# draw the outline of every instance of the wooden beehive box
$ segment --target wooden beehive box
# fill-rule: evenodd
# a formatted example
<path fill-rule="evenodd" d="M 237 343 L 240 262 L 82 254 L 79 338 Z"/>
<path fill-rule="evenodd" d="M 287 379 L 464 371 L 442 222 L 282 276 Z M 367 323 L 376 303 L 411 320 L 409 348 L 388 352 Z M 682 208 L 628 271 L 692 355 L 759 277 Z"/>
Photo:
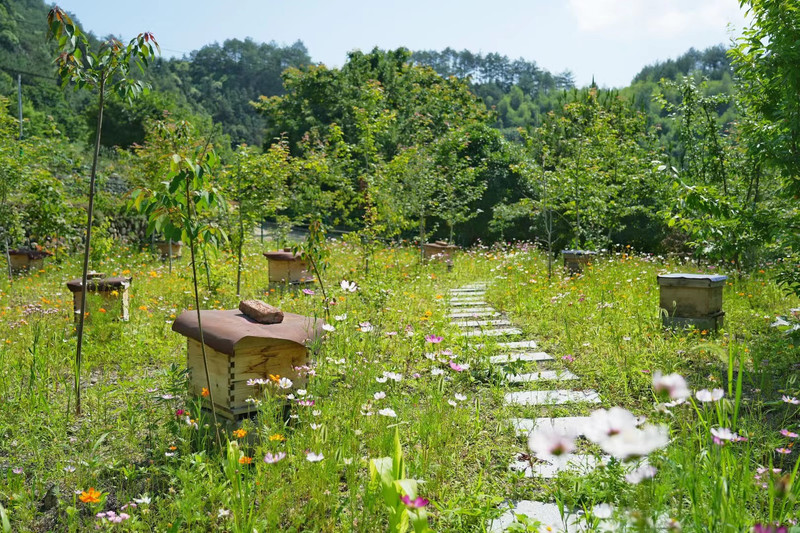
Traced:
<path fill-rule="evenodd" d="M 43 250 L 23 249 L 9 250 L 8 254 L 11 270 L 16 272 L 29 271 L 34 271 L 43 269 L 44 259 L 52 255 L 51 253 Z"/>
<path fill-rule="evenodd" d="M 295 388 L 303 388 L 307 378 L 298 374 L 295 368 L 309 363 L 308 344 L 322 336 L 323 321 L 291 313 L 284 313 L 283 322 L 276 324 L 261 324 L 249 318 L 238 310 L 209 310 L 201 312 L 211 388 L 217 412 L 230 419 L 237 419 L 252 413 L 255 408 L 245 400 L 258 395 L 258 391 L 246 383 L 250 379 L 268 379 L 270 374 L 291 379 Z M 173 330 L 187 337 L 187 364 L 190 371 L 190 385 L 195 395 L 200 396 L 203 388 L 208 386 L 205 373 L 196 311 L 184 311 L 173 323 Z"/>
<path fill-rule="evenodd" d="M 89 273 L 87 277 L 87 286 L 90 293 L 95 293 L 100 294 L 112 307 L 119 301 L 120 309 L 120 319 L 124 321 L 129 321 L 129 289 L 132 281 L 132 277 L 105 277 L 101 274 Z M 81 278 L 67 281 L 67 287 L 73 295 L 73 304 L 75 320 L 78 321 L 81 310 L 82 288 Z"/>
<path fill-rule="evenodd" d="M 593 251 L 577 250 L 563 250 L 562 253 L 564 263 L 564 267 L 572 274 L 578 274 L 583 272 L 583 268 L 592 262 L 597 254 Z"/>
<path fill-rule="evenodd" d="M 664 325 L 670 327 L 681 327 L 692 325 L 699 329 L 710 330 L 715 330 L 722 326 L 724 317 L 723 304 L 723 289 L 728 276 L 721 275 L 709 275 L 676 273 L 657 276 L 660 292 L 660 305 Z"/>
<path fill-rule="evenodd" d="M 454 252 L 458 247 L 443 241 L 437 241 L 433 243 L 423 243 L 423 255 L 425 259 L 431 259 L 433 258 L 451 260 Z"/>
<path fill-rule="evenodd" d="M 182 249 L 183 245 L 182 241 L 176 241 L 170 242 L 166 242 L 157 242 L 156 245 L 158 249 L 161 258 L 169 258 L 171 254 L 172 258 L 178 258 L 182 257 Z"/>
<path fill-rule="evenodd" d="M 269 275 L 269 283 L 287 283 L 294 284 L 309 283 L 314 281 L 314 277 L 308 270 L 308 263 L 305 261 L 300 253 L 292 253 L 288 248 L 281 251 L 265 252 L 264 254 L 268 261 Z"/>

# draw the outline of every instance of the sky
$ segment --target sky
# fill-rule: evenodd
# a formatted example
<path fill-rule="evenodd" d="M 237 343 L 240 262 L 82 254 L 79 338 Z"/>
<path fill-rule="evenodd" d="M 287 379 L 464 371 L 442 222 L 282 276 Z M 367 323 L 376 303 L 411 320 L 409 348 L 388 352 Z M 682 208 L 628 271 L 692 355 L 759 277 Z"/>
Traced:
<path fill-rule="evenodd" d="M 579 86 L 588 85 L 594 77 L 600 87 L 625 87 L 643 66 L 679 56 L 691 47 L 701 49 L 721 43 L 728 45 L 747 23 L 737 0 L 508 0 L 493 2 L 470 0 L 326 0 L 140 0 L 123 2 L 111 0 L 61 0 L 60 6 L 77 16 L 84 28 L 100 36 L 112 34 L 127 40 L 144 31 L 154 32 L 165 56 L 181 56 L 207 44 L 237 37 L 288 45 L 301 39 L 313 60 L 334 67 L 342 65 L 349 50 L 369 51 L 376 46 L 387 50 L 403 46 L 413 50 L 440 50 L 448 47 L 486 53 L 496 52 L 514 59 L 522 57 L 554 73 L 571 70 Z"/>

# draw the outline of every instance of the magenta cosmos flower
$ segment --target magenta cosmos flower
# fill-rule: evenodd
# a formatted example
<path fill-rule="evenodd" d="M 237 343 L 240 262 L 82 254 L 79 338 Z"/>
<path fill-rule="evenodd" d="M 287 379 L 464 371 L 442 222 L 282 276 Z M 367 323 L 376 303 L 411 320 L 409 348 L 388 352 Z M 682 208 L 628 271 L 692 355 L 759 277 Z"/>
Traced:
<path fill-rule="evenodd" d="M 430 343 L 435 344 L 441 343 L 443 341 L 443 337 L 435 335 L 425 335 L 425 340 Z"/>
<path fill-rule="evenodd" d="M 421 497 L 416 497 L 418 498 L 412 500 L 409 495 L 403 495 L 401 498 L 402 503 L 407 507 L 413 509 L 417 509 L 425 507 L 429 504 L 429 500 L 425 499 Z"/>

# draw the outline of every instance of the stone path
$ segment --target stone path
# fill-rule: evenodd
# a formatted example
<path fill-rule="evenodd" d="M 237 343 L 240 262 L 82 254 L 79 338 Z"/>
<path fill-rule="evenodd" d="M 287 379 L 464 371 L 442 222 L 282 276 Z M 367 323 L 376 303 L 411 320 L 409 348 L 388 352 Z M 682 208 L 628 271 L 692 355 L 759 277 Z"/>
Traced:
<path fill-rule="evenodd" d="M 461 329 L 460 336 L 486 341 L 473 344 L 476 349 L 484 349 L 491 337 L 500 341 L 491 343 L 502 352 L 489 358 L 492 364 L 503 366 L 510 363 L 527 367 L 531 365 L 536 367 L 521 373 L 505 372 L 508 383 L 523 386 L 541 386 L 533 389 L 508 392 L 504 397 L 505 405 L 514 406 L 590 405 L 600 403 L 600 396 L 596 391 L 560 387 L 551 389 L 548 385 L 579 382 L 579 377 L 565 368 L 538 368 L 539 364 L 554 364 L 553 356 L 536 350 L 538 346 L 535 340 L 523 338 L 523 331 L 512 324 L 505 315 L 493 308 L 485 300 L 487 283 L 474 283 L 450 291 L 451 321 Z M 522 500 L 518 502 L 506 502 L 504 514 L 487 525 L 490 532 L 506 531 L 517 520 L 516 515 L 526 515 L 531 522 L 541 522 L 540 531 L 556 531 L 577 532 L 587 528 L 581 519 L 583 512 L 568 512 L 563 519 L 555 503 Z M 522 473 L 526 477 L 554 478 L 562 471 L 567 470 L 584 473 L 607 461 L 608 457 L 597 457 L 593 455 L 571 454 L 552 461 L 540 461 L 519 455 L 509 458 L 509 470 Z M 589 417 L 513 418 L 509 420 L 509 428 L 526 443 L 521 447 L 527 451 L 527 437 L 534 428 L 546 427 L 575 436 L 581 435 Z"/>

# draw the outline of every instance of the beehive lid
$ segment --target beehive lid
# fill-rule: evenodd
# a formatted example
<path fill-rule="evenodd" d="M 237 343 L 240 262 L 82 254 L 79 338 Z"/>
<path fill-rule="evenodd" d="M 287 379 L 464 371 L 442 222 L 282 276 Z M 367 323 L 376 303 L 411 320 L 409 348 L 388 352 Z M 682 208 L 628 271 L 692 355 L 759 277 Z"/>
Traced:
<path fill-rule="evenodd" d="M 587 255 L 596 255 L 597 253 L 598 252 L 583 250 L 572 249 L 570 250 L 562 250 L 561 254 L 568 255 L 574 255 L 578 256 Z"/>
<path fill-rule="evenodd" d="M 724 275 L 711 275 L 680 273 L 674 273 L 657 276 L 659 286 L 668 286 L 703 287 L 705 288 L 723 286 L 728 277 Z"/>
<path fill-rule="evenodd" d="M 132 279 L 131 277 L 106 277 L 108 278 L 94 279 L 87 279 L 88 290 L 98 292 L 110 292 L 110 291 L 122 288 L 126 288 L 130 286 Z M 81 278 L 71 280 L 66 284 L 69 290 L 74 293 L 80 291 L 82 286 Z"/>
<path fill-rule="evenodd" d="M 54 255 L 52 253 L 44 250 L 39 250 L 23 248 L 19 248 L 21 249 L 9 250 L 9 255 L 23 255 L 27 256 L 31 260 L 40 259 Z"/>
<path fill-rule="evenodd" d="M 441 250 L 450 249 L 454 249 L 458 247 L 450 244 L 444 241 L 437 241 L 433 243 L 425 243 L 425 247 L 436 249 L 443 249 Z"/>
<path fill-rule="evenodd" d="M 298 261 L 302 259 L 302 254 L 298 253 L 293 253 L 289 250 L 284 249 L 280 251 L 265 252 L 264 255 L 268 260 L 273 261 Z"/>
<path fill-rule="evenodd" d="M 275 324 L 262 324 L 251 319 L 237 310 L 201 310 L 204 343 L 220 353 L 233 355 L 237 344 L 244 339 L 251 338 L 283 340 L 302 345 L 321 336 L 323 320 L 285 312 L 283 322 Z M 200 332 L 198 326 L 196 311 L 184 311 L 173 323 L 172 330 L 200 342 Z"/>

